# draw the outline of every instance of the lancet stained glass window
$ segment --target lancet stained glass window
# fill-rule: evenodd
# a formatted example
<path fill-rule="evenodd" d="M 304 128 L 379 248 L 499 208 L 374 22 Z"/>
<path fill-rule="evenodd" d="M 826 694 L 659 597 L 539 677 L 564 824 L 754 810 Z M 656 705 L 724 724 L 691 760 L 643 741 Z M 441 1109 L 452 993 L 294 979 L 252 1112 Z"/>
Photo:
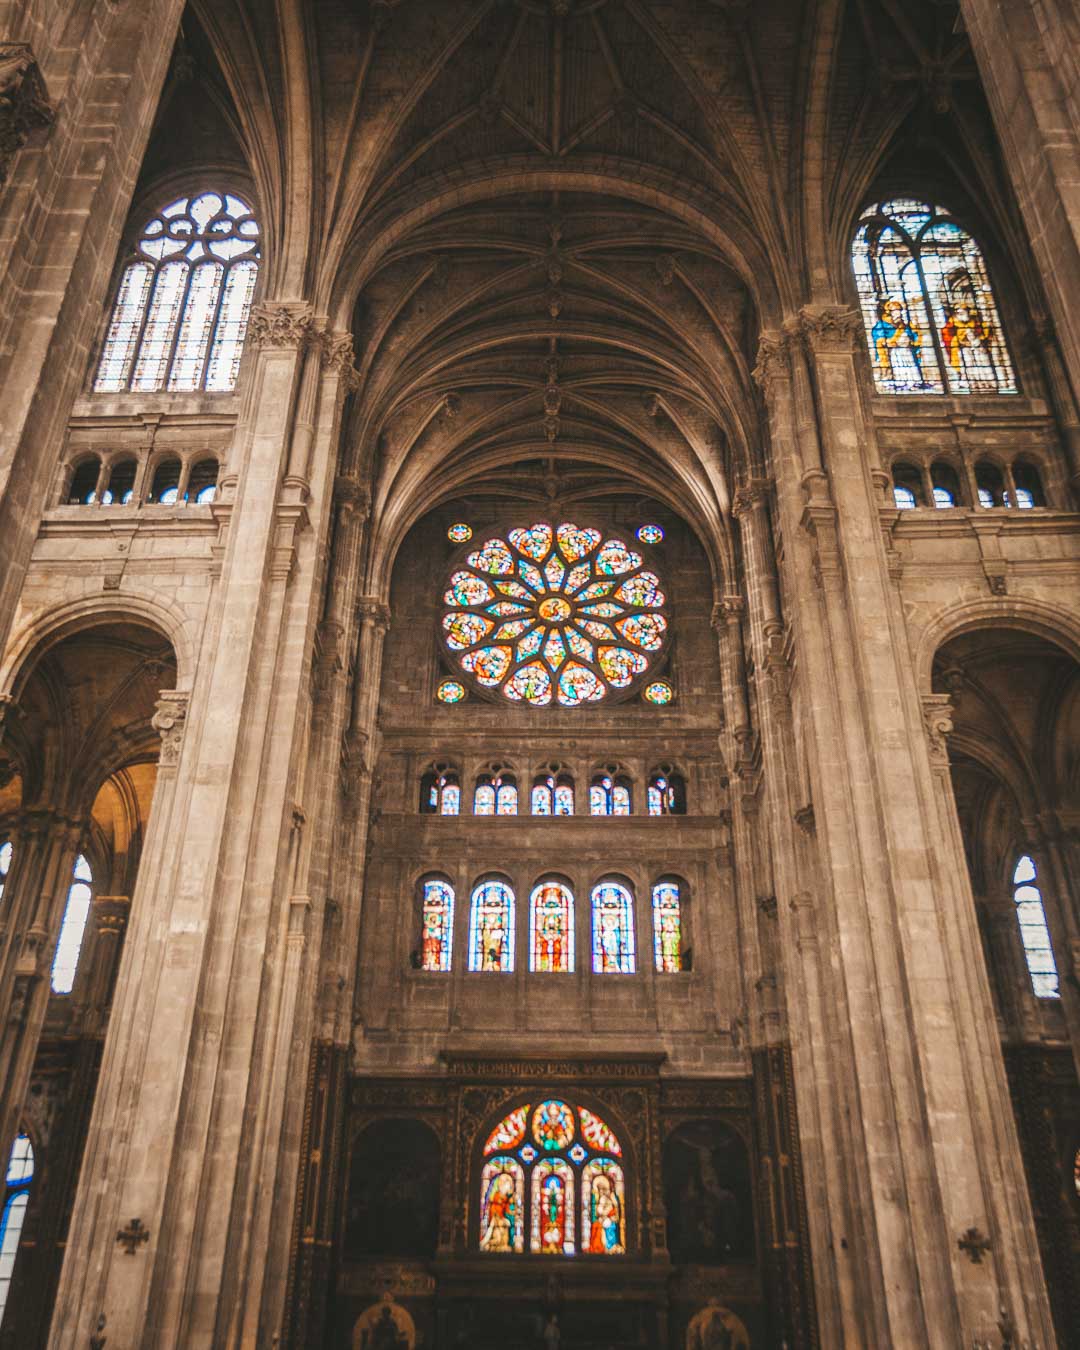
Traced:
<path fill-rule="evenodd" d="M 567 886 L 555 880 L 548 880 L 537 885 L 530 896 L 530 970 L 535 972 L 568 973 L 574 970 L 574 896 Z"/>
<path fill-rule="evenodd" d="M 442 879 L 432 878 L 423 882 L 421 966 L 423 970 L 433 972 L 450 972 L 452 961 L 454 900 L 454 889 Z"/>
<path fill-rule="evenodd" d="M 488 880 L 479 883 L 474 889 L 471 897 L 468 969 L 474 972 L 509 972 L 513 970 L 514 957 L 515 905 L 514 893 L 508 885 L 498 880 Z"/>
<path fill-rule="evenodd" d="M 8 1297 L 35 1166 L 34 1152 L 27 1134 L 21 1133 L 15 1139 L 10 1155 L 6 1176 L 6 1190 L 0 1222 L 0 1322 L 3 1317 Z"/>
<path fill-rule="evenodd" d="M 133 256 L 123 271 L 95 381 L 95 392 L 141 391 L 231 391 L 235 386 L 258 273 L 260 228 L 248 204 L 230 192 L 208 191 L 173 201 L 150 219 L 135 244 Z"/>
<path fill-rule="evenodd" d="M 1041 892 L 1036 884 L 1037 872 L 1034 860 L 1028 855 L 1022 855 L 1015 866 L 1012 879 L 1014 900 L 1022 943 L 1034 994 L 1041 998 L 1060 998 L 1058 974 L 1045 915 Z"/>
<path fill-rule="evenodd" d="M 665 880 L 654 885 L 652 894 L 653 900 L 654 952 L 656 971 L 663 973 L 677 973 L 683 969 L 683 931 L 680 887 L 675 881 Z"/>
<path fill-rule="evenodd" d="M 477 548 L 456 553 L 443 598 L 442 636 L 448 656 L 485 695 L 538 707 L 553 705 L 570 708 L 631 695 L 664 654 L 670 635 L 669 606 L 659 577 L 640 552 L 600 528 L 542 521 L 490 537 Z"/>
<path fill-rule="evenodd" d="M 51 986 L 53 993 L 64 995 L 71 994 L 74 983 L 92 899 L 92 871 L 84 855 L 79 855 L 76 860 L 52 967 Z"/>
<path fill-rule="evenodd" d="M 0 901 L 2 901 L 13 857 L 13 847 L 11 841 L 4 841 L 0 846 Z"/>
<path fill-rule="evenodd" d="M 861 216 L 851 252 L 877 391 L 887 393 L 1016 394 L 1017 385 L 983 255 L 975 239 L 942 208 L 917 199 L 897 198 L 870 206 Z"/>
<path fill-rule="evenodd" d="M 615 882 L 604 882 L 594 887 L 592 894 L 592 937 L 593 969 L 595 973 L 635 973 L 636 961 L 633 898 L 627 887 Z"/>
<path fill-rule="evenodd" d="M 626 1190 L 622 1149 L 616 1134 L 598 1113 L 553 1097 L 534 1106 L 527 1104 L 515 1107 L 489 1132 L 483 1151 L 480 1176 L 478 1246 L 483 1253 L 523 1253 L 527 1234 L 529 1254 L 564 1257 L 621 1255 L 626 1253 Z"/>

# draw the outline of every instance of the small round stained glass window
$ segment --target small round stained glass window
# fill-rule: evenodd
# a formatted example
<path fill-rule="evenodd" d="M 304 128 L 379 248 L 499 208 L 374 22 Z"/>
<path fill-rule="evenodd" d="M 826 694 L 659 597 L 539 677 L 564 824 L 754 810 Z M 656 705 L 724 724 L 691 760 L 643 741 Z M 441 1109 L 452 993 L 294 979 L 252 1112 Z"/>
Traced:
<path fill-rule="evenodd" d="M 466 523 L 460 522 L 451 525 L 447 531 L 447 536 L 450 541 L 456 544 L 462 544 L 471 540 L 473 533 L 472 528 Z"/>
<path fill-rule="evenodd" d="M 664 538 L 664 530 L 658 525 L 650 523 L 639 527 L 636 533 L 639 541 L 649 545 L 653 545 L 661 543 Z"/>
<path fill-rule="evenodd" d="M 665 681 L 654 681 L 646 686 L 643 693 L 644 698 L 649 702 L 659 706 L 664 706 L 671 703 L 674 697 L 674 691 L 671 685 Z"/>
<path fill-rule="evenodd" d="M 635 549 L 598 526 L 540 521 L 493 534 L 477 548 L 455 555 L 444 594 L 441 634 L 449 658 L 484 696 L 532 706 L 576 707 L 605 700 L 622 700 L 638 690 L 665 655 L 670 638 L 670 606 L 660 578 Z"/>
<path fill-rule="evenodd" d="M 452 705 L 462 702 L 466 696 L 466 691 L 461 682 L 454 680 L 443 680 L 438 687 L 436 696 L 440 702 Z"/>

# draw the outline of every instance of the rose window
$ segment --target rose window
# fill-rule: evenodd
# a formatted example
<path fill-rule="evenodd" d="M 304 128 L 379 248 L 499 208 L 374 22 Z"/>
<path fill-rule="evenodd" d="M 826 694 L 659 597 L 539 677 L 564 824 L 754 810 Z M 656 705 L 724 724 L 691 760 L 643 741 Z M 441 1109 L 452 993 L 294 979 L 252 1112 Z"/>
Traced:
<path fill-rule="evenodd" d="M 592 527 L 541 522 L 487 539 L 480 547 L 457 555 L 445 594 L 441 633 L 450 658 L 484 691 L 513 702 L 570 707 L 630 695 L 664 656 L 670 635 L 669 605 L 657 574 L 640 551 Z"/>

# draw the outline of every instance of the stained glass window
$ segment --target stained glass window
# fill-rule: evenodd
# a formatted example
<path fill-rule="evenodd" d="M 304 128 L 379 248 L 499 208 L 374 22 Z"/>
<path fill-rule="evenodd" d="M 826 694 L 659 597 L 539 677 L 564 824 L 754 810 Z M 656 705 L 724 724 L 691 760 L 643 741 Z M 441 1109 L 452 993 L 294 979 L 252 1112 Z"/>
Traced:
<path fill-rule="evenodd" d="M 468 970 L 475 972 L 509 972 L 514 969 L 515 897 L 510 885 L 497 880 L 487 880 L 479 883 L 474 889 L 471 897 Z"/>
<path fill-rule="evenodd" d="M 673 881 L 663 880 L 654 885 L 652 893 L 655 969 L 662 973 L 676 973 L 683 970 L 683 919 L 679 884 Z"/>
<path fill-rule="evenodd" d="M 652 545 L 658 544 L 664 540 L 664 531 L 659 525 L 653 524 L 644 524 L 637 529 L 636 534 L 639 541 Z"/>
<path fill-rule="evenodd" d="M 468 542 L 472 537 L 473 532 L 470 526 L 466 522 L 452 524 L 447 531 L 447 536 L 450 541 L 456 544 L 460 544 Z"/>
<path fill-rule="evenodd" d="M 423 882 L 421 958 L 421 969 L 432 972 L 449 972 L 452 965 L 454 902 L 454 892 L 452 887 L 443 879 L 433 878 Z"/>
<path fill-rule="evenodd" d="M 662 769 L 650 776 L 648 788 L 648 811 L 651 816 L 678 814 L 685 814 L 686 804 L 685 786 L 682 776 L 670 770 Z"/>
<path fill-rule="evenodd" d="M 458 681 L 446 679 L 440 682 L 436 696 L 440 702 L 450 705 L 456 704 L 465 700 L 466 694 L 464 686 Z"/>
<path fill-rule="evenodd" d="M 73 988 L 92 899 L 92 875 L 88 860 L 80 854 L 76 860 L 52 967 L 51 987 L 54 994 L 68 995 Z"/>
<path fill-rule="evenodd" d="M 574 814 L 574 792 L 573 781 L 568 775 L 556 775 L 550 773 L 536 778 L 531 795 L 531 810 L 533 815 L 550 816 L 569 816 Z"/>
<path fill-rule="evenodd" d="M 518 808 L 518 795 L 515 777 L 511 773 L 482 774 L 478 779 L 474 794 L 474 815 L 516 815 Z"/>
<path fill-rule="evenodd" d="M 635 932 L 633 909 L 633 898 L 626 886 L 613 882 L 604 882 L 594 887 L 592 894 L 592 937 L 593 971 L 597 973 L 633 973 L 636 969 Z"/>
<path fill-rule="evenodd" d="M 424 774 L 421 781 L 421 792 L 420 809 L 422 813 L 455 816 L 460 813 L 461 791 L 457 773 L 446 766 L 438 765 Z"/>
<path fill-rule="evenodd" d="M 13 857 L 13 847 L 11 841 L 4 841 L 0 846 L 0 900 L 2 900 Z"/>
<path fill-rule="evenodd" d="M 95 392 L 140 391 L 229 391 L 235 387 L 259 267 L 259 226 L 248 205 L 232 193 L 211 191 L 173 201 L 147 223 L 123 271 L 94 385 Z"/>
<path fill-rule="evenodd" d="M 663 655 L 670 635 L 667 598 L 658 576 L 640 553 L 596 527 L 540 522 L 490 537 L 476 549 L 457 553 L 443 598 L 442 637 L 449 657 L 484 695 L 539 707 L 553 704 L 567 708 L 630 694 Z"/>
<path fill-rule="evenodd" d="M 646 686 L 642 694 L 645 700 L 657 706 L 666 706 L 674 700 L 674 689 L 668 681 L 654 681 Z"/>
<path fill-rule="evenodd" d="M 1060 998 L 1058 975 L 1040 889 L 1036 886 L 1037 872 L 1034 860 L 1027 854 L 1020 856 L 1013 873 L 1013 895 L 1024 953 L 1034 993 L 1039 998 Z"/>
<path fill-rule="evenodd" d="M 530 970 L 538 972 L 568 973 L 574 971 L 574 896 L 567 886 L 555 880 L 548 880 L 537 885 L 530 896 Z"/>
<path fill-rule="evenodd" d="M 534 1106 L 527 1104 L 515 1107 L 487 1135 L 480 1177 L 478 1243 L 481 1252 L 523 1253 L 527 1231 L 529 1253 L 548 1256 L 619 1255 L 626 1252 L 625 1182 L 620 1141 L 607 1123 L 596 1112 L 553 1097 Z"/>
<path fill-rule="evenodd" d="M 1018 389 L 982 252 L 973 238 L 941 207 L 904 197 L 872 205 L 862 214 L 852 247 L 852 259 L 877 390 L 886 393 L 1015 394 Z"/>
<path fill-rule="evenodd" d="M 628 777 L 610 772 L 603 772 L 593 777 L 590 787 L 589 802 L 591 815 L 606 815 L 627 816 L 631 815 L 631 785 Z"/>
<path fill-rule="evenodd" d="M 35 1166 L 34 1154 L 30 1139 L 23 1132 L 16 1137 L 11 1151 L 6 1177 L 6 1191 L 0 1223 L 0 1322 L 3 1317 L 9 1292 Z"/>

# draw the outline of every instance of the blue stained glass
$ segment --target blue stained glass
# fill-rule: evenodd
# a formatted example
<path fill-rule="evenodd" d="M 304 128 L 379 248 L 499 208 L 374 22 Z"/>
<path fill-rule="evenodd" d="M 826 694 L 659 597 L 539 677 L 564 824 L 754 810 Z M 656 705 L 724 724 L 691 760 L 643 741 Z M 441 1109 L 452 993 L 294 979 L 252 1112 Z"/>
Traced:
<path fill-rule="evenodd" d="M 473 891 L 470 911 L 469 970 L 475 972 L 509 972 L 513 970 L 514 954 L 514 896 L 510 886 L 498 881 L 487 881 L 479 884 Z"/>
<path fill-rule="evenodd" d="M 633 913 L 633 901 L 628 889 L 617 883 L 610 882 L 597 885 L 592 892 L 592 921 L 593 967 L 594 973 L 634 973 L 636 966 Z"/>

